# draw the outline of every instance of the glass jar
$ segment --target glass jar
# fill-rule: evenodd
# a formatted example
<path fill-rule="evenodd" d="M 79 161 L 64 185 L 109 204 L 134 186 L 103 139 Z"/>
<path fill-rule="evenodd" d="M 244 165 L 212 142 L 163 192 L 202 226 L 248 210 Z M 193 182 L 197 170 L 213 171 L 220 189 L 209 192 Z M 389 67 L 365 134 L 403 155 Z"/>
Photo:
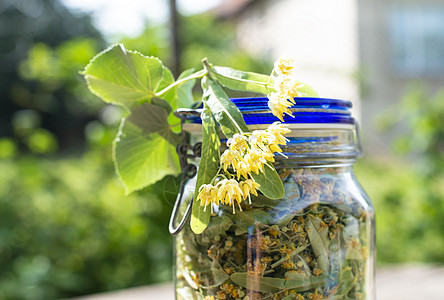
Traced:
<path fill-rule="evenodd" d="M 272 200 L 260 195 L 252 198 L 251 205 L 246 202 L 242 203 L 242 210 L 233 214 L 231 207 L 213 207 L 214 212 L 206 230 L 200 235 L 193 234 L 188 223 L 175 238 L 175 276 L 176 299 L 375 299 L 374 278 L 375 256 L 375 216 L 372 204 L 354 176 L 353 165 L 361 150 L 356 122 L 350 114 L 351 103 L 347 101 L 315 98 L 296 98 L 297 104 L 292 107 L 294 117 L 285 117 L 285 123 L 292 131 L 286 136 L 289 140 L 281 155 L 277 154 L 275 166 L 284 184 L 285 195 L 282 199 Z M 251 130 L 264 129 L 276 120 L 267 107 L 267 98 L 232 99 L 239 108 Z M 199 142 L 202 133 L 198 120 L 193 120 L 182 127 L 190 133 L 190 145 Z M 182 213 L 194 194 L 195 176 L 185 186 L 182 199 Z M 197 166 L 198 160 L 193 162 Z"/>

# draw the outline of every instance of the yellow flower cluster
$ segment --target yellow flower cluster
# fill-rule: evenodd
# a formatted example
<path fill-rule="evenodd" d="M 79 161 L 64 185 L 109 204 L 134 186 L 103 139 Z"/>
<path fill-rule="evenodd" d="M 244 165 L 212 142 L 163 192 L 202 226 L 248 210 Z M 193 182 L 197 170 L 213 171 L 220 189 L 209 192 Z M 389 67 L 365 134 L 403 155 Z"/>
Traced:
<path fill-rule="evenodd" d="M 294 68 L 294 63 L 293 59 L 286 59 L 282 58 L 275 62 L 273 73 L 274 75 L 274 88 L 275 92 L 270 92 L 267 96 L 269 100 L 268 105 L 274 115 L 278 117 L 282 122 L 284 113 L 288 115 L 293 116 L 289 108 L 290 107 L 295 104 L 294 98 L 304 96 L 299 90 L 303 87 L 303 84 L 298 82 L 293 78 Z"/>
<path fill-rule="evenodd" d="M 225 173 L 227 175 L 237 179 L 223 179 L 214 184 L 205 184 L 200 187 L 197 200 L 200 200 L 200 205 L 205 206 L 204 210 L 213 204 L 219 205 L 219 203 L 233 207 L 233 213 L 235 213 L 235 204 L 241 209 L 240 203 L 248 198 L 251 205 L 251 194 L 257 196 L 257 189 L 261 186 L 251 178 L 251 172 L 257 174 L 264 171 L 264 165 L 268 162 L 274 162 L 274 152 L 283 152 L 279 145 L 285 145 L 287 141 L 283 135 L 291 131 L 278 122 L 274 122 L 265 130 L 257 130 L 250 133 L 240 134 L 236 134 L 231 138 L 227 140 L 228 149 L 225 150 L 220 159 Z M 229 173 L 229 167 L 236 173 L 236 175 Z"/>
<path fill-rule="evenodd" d="M 224 151 L 221 157 L 221 162 L 223 165 L 225 172 L 230 166 L 237 174 L 238 181 L 242 177 L 246 179 L 250 177 L 252 172 L 257 174 L 264 171 L 264 165 L 268 162 L 274 162 L 274 152 L 283 152 L 279 146 L 280 145 L 285 145 L 287 141 L 283 135 L 291 131 L 287 128 L 277 121 L 269 126 L 266 130 L 254 130 L 249 136 L 237 134 L 230 138 L 227 142 L 228 149 Z"/>
<path fill-rule="evenodd" d="M 251 179 L 249 179 L 239 182 L 233 179 L 223 179 L 215 185 L 209 184 L 205 184 L 201 186 L 198 194 L 197 199 L 201 201 L 200 204 L 201 206 L 205 206 L 204 211 L 206 210 L 207 206 L 210 206 L 212 213 L 213 211 L 212 203 L 219 205 L 219 203 L 233 207 L 233 213 L 235 213 L 235 205 L 237 204 L 240 210 L 242 210 L 240 203 L 244 200 L 249 199 L 249 203 L 251 204 L 250 194 L 257 196 L 257 190 L 260 185 Z"/>

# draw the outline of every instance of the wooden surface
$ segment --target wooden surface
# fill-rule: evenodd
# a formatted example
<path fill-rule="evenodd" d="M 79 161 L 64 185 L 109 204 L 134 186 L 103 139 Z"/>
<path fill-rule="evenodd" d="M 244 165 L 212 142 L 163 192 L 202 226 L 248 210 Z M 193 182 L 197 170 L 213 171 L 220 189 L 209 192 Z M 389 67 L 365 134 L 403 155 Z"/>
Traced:
<path fill-rule="evenodd" d="M 384 267 L 378 270 L 376 277 L 377 300 L 444 300 L 444 266 L 416 265 L 400 265 L 396 266 Z M 172 284 L 163 284 L 161 285 L 146 286 L 108 293 L 93 295 L 75 299 L 79 300 L 143 300 L 151 299 L 160 300 L 174 300 L 174 293 Z"/>

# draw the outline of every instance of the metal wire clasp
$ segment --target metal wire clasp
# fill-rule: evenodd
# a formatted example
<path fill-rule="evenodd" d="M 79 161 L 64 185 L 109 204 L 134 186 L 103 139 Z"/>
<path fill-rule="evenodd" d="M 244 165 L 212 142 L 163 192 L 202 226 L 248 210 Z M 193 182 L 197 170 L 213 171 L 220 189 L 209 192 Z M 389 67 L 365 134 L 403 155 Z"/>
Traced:
<path fill-rule="evenodd" d="M 175 221 L 177 217 L 184 193 L 184 189 L 187 181 L 195 176 L 197 172 L 197 168 L 195 165 L 188 163 L 188 158 L 201 157 L 202 142 L 197 143 L 193 146 L 186 142 L 186 134 L 183 129 L 184 121 L 193 117 L 200 116 L 201 111 L 197 109 L 179 109 L 174 112 L 175 116 L 181 119 L 182 138 L 182 142 L 177 146 L 176 151 L 177 151 L 182 172 L 182 177 L 179 192 L 176 199 L 170 219 L 169 226 L 169 233 L 176 236 L 184 227 L 191 214 L 192 207 L 194 199 L 191 199 L 183 216 L 176 228 L 175 226 Z"/>

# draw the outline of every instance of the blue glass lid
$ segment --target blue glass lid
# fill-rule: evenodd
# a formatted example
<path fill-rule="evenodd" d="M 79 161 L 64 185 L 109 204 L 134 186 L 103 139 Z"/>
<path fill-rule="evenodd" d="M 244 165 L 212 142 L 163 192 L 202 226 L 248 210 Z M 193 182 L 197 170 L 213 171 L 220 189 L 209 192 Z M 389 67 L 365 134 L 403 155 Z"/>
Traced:
<path fill-rule="evenodd" d="M 350 109 L 352 108 L 352 102 L 343 100 L 324 98 L 315 98 L 301 97 L 295 99 L 296 104 L 289 108 L 293 116 L 284 115 L 284 122 L 288 124 L 297 123 L 327 123 L 354 124 L 355 120 L 351 115 Z M 268 104 L 268 98 L 264 97 L 255 97 L 253 98 L 235 98 L 231 100 L 239 109 L 242 113 L 245 121 L 247 125 L 271 124 L 280 120 L 272 114 Z M 194 123 L 201 123 L 200 118 L 194 118 L 190 121 Z"/>

